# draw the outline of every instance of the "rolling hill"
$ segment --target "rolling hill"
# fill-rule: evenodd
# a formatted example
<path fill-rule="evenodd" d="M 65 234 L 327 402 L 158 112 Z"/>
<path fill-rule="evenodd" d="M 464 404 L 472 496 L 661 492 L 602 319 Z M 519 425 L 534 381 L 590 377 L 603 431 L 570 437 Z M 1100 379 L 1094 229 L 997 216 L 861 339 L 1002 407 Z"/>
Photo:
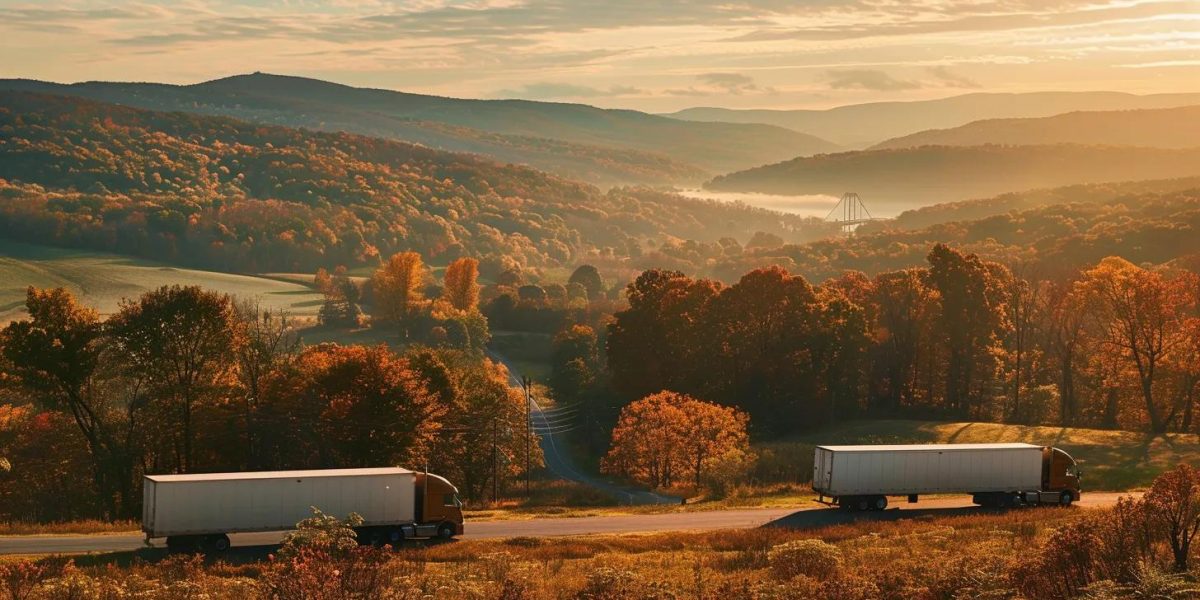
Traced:
<path fill-rule="evenodd" d="M 903 210 L 945 202 L 991 196 L 1011 191 L 1078 184 L 1200 176 L 1200 148 L 1170 149 L 1059 144 L 1055 145 L 1017 146 L 988 145 L 967 147 L 939 146 L 851 152 L 800 158 L 718 177 L 704 185 L 711 190 L 797 195 L 808 194 L 840 194 L 847 191 L 858 192 L 875 213 L 896 213 Z"/>
<path fill-rule="evenodd" d="M 889 139 L 931 129 L 957 127 L 980 119 L 1042 117 L 1074 111 L 1101 111 L 1166 108 L 1200 104 L 1200 94 L 1163 94 L 1142 96 L 1115 92 L 1037 92 L 1033 93 L 975 93 L 928 101 L 883 102 L 844 106 L 825 110 L 738 110 L 715 108 L 693 108 L 666 115 L 674 118 L 698 121 L 716 121 L 742 123 L 763 123 L 805 132 L 853 149 L 864 148 Z"/>
<path fill-rule="evenodd" d="M 758 231 L 772 232 L 794 242 L 829 234 L 829 226 L 815 220 L 737 205 L 687 199 L 677 195 L 644 189 L 621 188 L 607 191 L 525 167 L 499 164 L 474 155 L 450 153 L 412 144 L 343 133 L 321 133 L 208 116 L 148 111 L 65 96 L 0 91 L 0 237 L 153 258 L 178 264 L 236 272 L 311 271 L 320 266 L 370 266 L 397 251 L 416 250 L 438 264 L 466 254 L 483 259 L 484 265 L 565 266 L 599 254 L 618 260 L 639 255 L 643 246 L 669 237 L 710 241 L 729 236 L 747 239 Z"/>
<path fill-rule="evenodd" d="M 63 287 L 75 294 L 87 305 L 104 314 L 111 314 L 117 310 L 122 299 L 134 297 L 163 285 L 196 285 L 243 299 L 257 299 L 264 308 L 285 309 L 293 316 L 314 316 L 321 306 L 322 296 L 308 286 L 274 279 L 172 267 L 166 264 L 99 252 L 74 250 L 20 243 L 0 239 L 0 293 L 0 326 L 23 315 L 26 287 L 31 286 L 44 288 Z"/>
<path fill-rule="evenodd" d="M 1174 108 L 1118 111 L 1074 112 L 1048 117 L 1016 119 L 994 119 L 979 121 L 951 129 L 929 130 L 888 140 L 872 147 L 873 150 L 915 147 L 930 145 L 953 146 L 968 146 L 988 144 L 1029 145 L 1071 143 L 1081 144 L 1167 148 L 1183 148 L 1200 146 L 1200 105 Z"/>
<path fill-rule="evenodd" d="M 476 153 L 599 184 L 630 183 L 697 183 L 712 174 L 835 149 L 836 145 L 803 133 L 769 125 L 689 122 L 627 110 L 606 110 L 584 105 L 512 100 L 458 99 L 374 89 L 356 88 L 313 79 L 254 73 L 183 86 L 146 83 L 89 82 L 69 85 L 29 80 L 0 80 L 0 89 L 71 95 L 146 109 L 228 116 L 254 122 L 329 131 L 342 131 L 418 143 L 441 150 Z"/>

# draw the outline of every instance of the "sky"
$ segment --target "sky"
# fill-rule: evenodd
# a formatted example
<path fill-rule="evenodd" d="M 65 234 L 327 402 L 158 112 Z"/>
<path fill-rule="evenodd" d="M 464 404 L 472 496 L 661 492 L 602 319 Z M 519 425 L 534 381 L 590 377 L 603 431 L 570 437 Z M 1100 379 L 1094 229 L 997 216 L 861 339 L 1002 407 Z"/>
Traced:
<path fill-rule="evenodd" d="M 694 106 L 745 108 L 820 108 L 870 101 L 927 99 L 980 91 L 1109 90 L 1143 93 L 1200 92 L 1200 0 L 728 0 L 680 2 L 657 0 L 298 0 L 138 1 L 55 0 L 47 3 L 0 0 L 0 76 L 67 82 L 94 80 L 149 81 L 184 84 L 255 71 L 313 77 L 352 85 L 461 97 L 549 100 L 663 112 Z"/>

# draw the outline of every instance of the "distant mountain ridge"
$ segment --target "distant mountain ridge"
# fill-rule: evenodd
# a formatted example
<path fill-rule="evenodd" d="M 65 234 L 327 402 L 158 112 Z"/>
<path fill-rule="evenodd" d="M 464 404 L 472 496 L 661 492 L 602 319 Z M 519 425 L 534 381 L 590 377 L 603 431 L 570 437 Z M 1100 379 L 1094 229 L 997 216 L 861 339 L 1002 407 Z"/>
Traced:
<path fill-rule="evenodd" d="M 1034 92 L 1030 93 L 976 93 L 926 101 L 884 102 L 850 105 L 823 110 L 742 110 L 704 107 L 691 108 L 665 115 L 682 120 L 770 124 L 808 133 L 849 148 L 864 148 L 894 138 L 926 130 L 950 128 L 985 119 L 1045 117 L 1076 111 L 1103 111 L 1170 108 L 1200 104 L 1200 93 L 1160 94 L 1142 96 L 1117 92 Z"/>
<path fill-rule="evenodd" d="M 929 145 L 966 146 L 988 144 L 1004 144 L 1009 145 L 1066 143 L 1123 146 L 1141 146 L 1163 148 L 1183 148 L 1200 146 L 1200 105 L 1175 108 L 1110 111 L 1080 111 L 1040 118 L 994 119 L 973 122 L 956 128 L 925 131 L 885 141 L 870 149 L 890 149 Z"/>
<path fill-rule="evenodd" d="M 705 184 L 705 188 L 720 191 L 755 192 L 786 195 L 859 193 L 873 210 L 880 208 L 889 213 L 939 203 L 986 197 L 1013 191 L 1081 184 L 1187 177 L 1200 175 L 1200 148 L 1174 149 L 1058 144 L 1046 145 L 923 146 L 914 148 L 862 151 L 805 157 L 721 176 Z"/>
<path fill-rule="evenodd" d="M 808 135 L 771 125 L 687 122 L 635 111 L 601 109 L 585 105 L 511 100 L 471 100 L 353 87 L 314 79 L 254 73 L 189 85 L 96 82 L 61 84 L 29 80 L 0 80 L 0 89 L 62 94 L 149 109 L 228 116 L 255 122 L 330 131 L 343 131 L 423 144 L 436 149 L 482 154 L 501 161 L 518 163 L 594 183 L 697 183 L 714 173 L 746 168 L 795 156 L 837 150 L 837 145 Z"/>

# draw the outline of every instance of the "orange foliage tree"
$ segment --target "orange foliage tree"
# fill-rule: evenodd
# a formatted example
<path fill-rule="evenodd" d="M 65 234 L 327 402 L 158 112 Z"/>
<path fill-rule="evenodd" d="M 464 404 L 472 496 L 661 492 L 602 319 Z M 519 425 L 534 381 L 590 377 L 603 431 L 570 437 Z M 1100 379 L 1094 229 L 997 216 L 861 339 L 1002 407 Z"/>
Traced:
<path fill-rule="evenodd" d="M 748 455 L 747 416 L 736 409 L 702 401 L 687 395 L 664 391 L 631 403 L 622 410 L 612 434 L 611 448 L 602 461 L 602 471 L 642 482 L 655 487 L 668 487 L 688 478 L 698 487 L 713 470 L 744 460 Z"/>
<path fill-rule="evenodd" d="M 291 364 L 273 375 L 265 383 L 265 411 L 278 430 L 263 441 L 264 451 L 272 453 L 273 465 L 286 468 L 353 467 L 405 464 L 421 464 L 440 427 L 440 420 L 445 411 L 407 360 L 394 354 L 384 346 L 371 347 L 322 344 L 307 349 Z"/>

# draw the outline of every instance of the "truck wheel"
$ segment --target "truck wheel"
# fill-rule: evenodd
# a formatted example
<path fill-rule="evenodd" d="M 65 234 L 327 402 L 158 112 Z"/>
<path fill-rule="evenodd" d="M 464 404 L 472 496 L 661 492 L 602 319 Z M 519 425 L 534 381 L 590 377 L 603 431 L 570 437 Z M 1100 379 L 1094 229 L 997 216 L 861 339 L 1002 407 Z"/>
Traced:
<path fill-rule="evenodd" d="M 455 533 L 455 528 L 450 524 L 444 524 L 439 527 L 438 532 L 438 538 L 444 540 L 449 540 L 454 537 Z"/>
<path fill-rule="evenodd" d="M 387 529 L 388 543 L 394 548 L 400 548 L 405 538 L 404 532 L 401 527 L 398 526 Z"/>
<path fill-rule="evenodd" d="M 229 550 L 232 545 L 228 536 L 224 534 L 218 534 L 207 537 L 204 541 L 205 550 L 212 553 L 221 554 Z"/>
<path fill-rule="evenodd" d="M 888 505 L 888 501 L 886 496 L 876 496 L 872 502 L 872 509 L 876 511 L 882 511 L 886 509 Z"/>
<path fill-rule="evenodd" d="M 870 509 L 872 504 L 867 497 L 859 497 L 855 499 L 854 506 L 856 510 L 860 512 L 864 512 Z"/>
<path fill-rule="evenodd" d="M 1059 504 L 1060 506 L 1067 507 L 1071 506 L 1074 500 L 1073 493 L 1069 491 L 1065 491 L 1060 495 Z"/>

